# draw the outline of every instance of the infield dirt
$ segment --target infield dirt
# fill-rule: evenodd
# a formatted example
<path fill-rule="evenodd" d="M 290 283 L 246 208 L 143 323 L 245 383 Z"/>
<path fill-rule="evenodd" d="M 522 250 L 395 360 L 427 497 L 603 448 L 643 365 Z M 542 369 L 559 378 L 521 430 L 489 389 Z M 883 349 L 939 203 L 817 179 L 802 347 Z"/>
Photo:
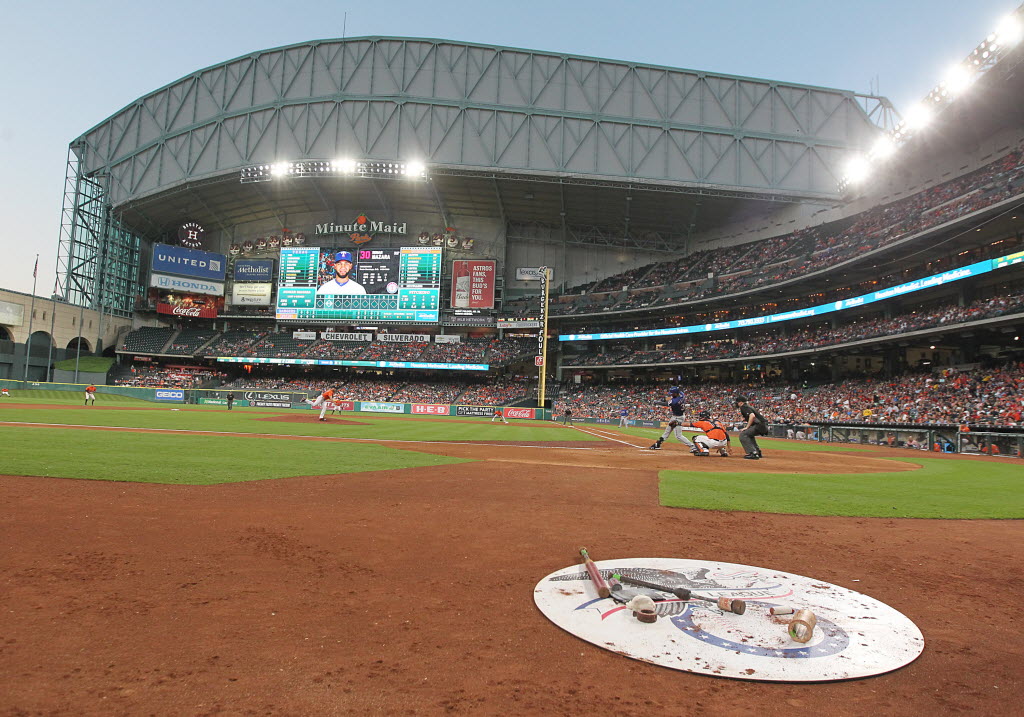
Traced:
<path fill-rule="evenodd" d="M 821 518 L 659 508 L 656 469 L 627 447 L 607 451 L 630 459 L 620 467 L 597 465 L 598 451 L 489 448 L 493 460 L 428 468 L 195 487 L 13 477 L 0 478 L 3 595 L 0 599 L 0 712 L 7 714 L 545 714 L 861 714 L 916 715 L 932 713 L 1015 714 L 1023 701 L 1024 631 L 1014 596 L 1022 593 L 1024 522 Z M 549 623 L 533 606 L 532 589 L 541 576 L 575 562 L 580 544 L 598 559 L 632 556 L 688 557 L 762 566 L 807 575 L 866 593 L 902 611 L 922 628 L 928 646 L 917 662 L 889 675 L 843 683 L 786 685 L 717 679 L 650 666 L 583 643 Z M 716 460 L 655 454 L 653 462 L 672 458 L 688 467 Z M 518 461 L 493 453 L 516 450 Z M 851 454 L 832 454 L 847 467 Z"/>

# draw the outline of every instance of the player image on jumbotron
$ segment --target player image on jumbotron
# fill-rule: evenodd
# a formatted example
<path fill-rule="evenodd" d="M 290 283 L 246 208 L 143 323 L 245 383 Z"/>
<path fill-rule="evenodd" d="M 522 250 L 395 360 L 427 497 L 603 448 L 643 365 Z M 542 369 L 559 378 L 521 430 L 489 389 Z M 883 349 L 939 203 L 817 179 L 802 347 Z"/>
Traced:
<path fill-rule="evenodd" d="M 328 253 L 326 260 L 328 272 L 330 278 L 325 281 L 321 278 L 322 283 L 316 291 L 316 295 L 362 295 L 367 293 L 366 289 L 351 277 L 355 263 L 351 252 L 342 250 L 333 255 L 333 260 Z"/>

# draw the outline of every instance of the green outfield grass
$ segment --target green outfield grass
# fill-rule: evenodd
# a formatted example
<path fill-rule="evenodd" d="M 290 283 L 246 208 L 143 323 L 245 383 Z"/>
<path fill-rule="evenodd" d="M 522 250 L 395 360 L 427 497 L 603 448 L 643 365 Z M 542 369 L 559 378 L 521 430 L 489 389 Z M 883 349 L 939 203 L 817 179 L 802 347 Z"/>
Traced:
<path fill-rule="evenodd" d="M 0 421 L 79 425 L 93 425 L 143 428 L 359 438 L 383 440 L 449 441 L 513 441 L 537 443 L 566 440 L 600 442 L 600 438 L 542 421 L 510 420 L 509 424 L 492 423 L 489 418 L 449 420 L 407 415 L 397 419 L 362 413 L 346 413 L 324 423 L 317 421 L 318 412 L 286 409 L 247 409 L 227 411 L 225 407 L 208 405 L 194 406 L 140 402 L 113 402 L 119 407 L 132 406 L 153 410 L 127 411 L 107 411 L 84 407 L 80 410 L 53 408 L 21 408 L 0 402 Z M 296 423 L 262 420 L 277 415 L 303 420 Z M 340 420 L 355 421 L 362 425 L 345 425 Z M 67 405 L 80 405 L 76 400 Z M 38 403 L 52 403 L 46 399 Z"/>
<path fill-rule="evenodd" d="M 84 389 L 87 384 L 81 384 L 81 390 L 68 391 L 47 389 L 39 390 L 10 389 L 11 397 L 0 398 L 0 409 L 9 403 L 82 405 L 84 400 Z M 139 407 L 151 407 L 159 404 L 132 397 L 107 393 L 102 393 L 102 389 L 98 387 L 101 392 L 97 394 L 97 404 L 101 405 L 106 404 L 133 404 Z"/>
<path fill-rule="evenodd" d="M 1 427 L 0 432 L 0 466 L 5 474 L 154 483 L 205 485 L 311 475 L 334 474 L 422 467 L 468 462 L 462 459 L 405 451 L 369 443 L 338 444 L 329 442 L 267 440 L 254 437 L 227 437 L 172 434 L 128 433 L 28 427 Z"/>
<path fill-rule="evenodd" d="M 662 505 L 673 507 L 835 516 L 973 519 L 990 518 L 1024 518 L 1024 464 L 1010 458 L 1004 462 L 949 460 L 916 457 L 891 459 L 921 465 L 921 470 L 868 474 L 755 474 L 735 472 L 717 473 L 663 471 L 660 475 L 660 495 Z"/>

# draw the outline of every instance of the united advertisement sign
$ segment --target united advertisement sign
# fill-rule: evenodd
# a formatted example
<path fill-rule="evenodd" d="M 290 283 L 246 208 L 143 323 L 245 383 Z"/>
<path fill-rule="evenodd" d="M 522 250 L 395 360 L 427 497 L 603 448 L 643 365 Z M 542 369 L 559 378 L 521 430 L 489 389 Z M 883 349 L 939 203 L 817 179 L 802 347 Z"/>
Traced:
<path fill-rule="evenodd" d="M 153 272 L 217 281 L 223 281 L 225 277 L 226 263 L 226 257 L 222 254 L 191 249 L 185 247 L 156 244 L 153 249 L 152 268 Z"/>

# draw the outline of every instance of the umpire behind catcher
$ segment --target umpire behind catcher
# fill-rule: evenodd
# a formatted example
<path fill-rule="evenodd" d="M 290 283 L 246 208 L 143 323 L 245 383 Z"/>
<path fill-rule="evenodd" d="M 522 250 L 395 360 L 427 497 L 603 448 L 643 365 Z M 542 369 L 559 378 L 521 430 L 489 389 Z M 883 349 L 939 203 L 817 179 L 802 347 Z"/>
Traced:
<path fill-rule="evenodd" d="M 745 396 L 735 396 L 735 402 L 746 425 L 739 433 L 739 439 L 745 452 L 744 459 L 757 460 L 761 458 L 762 454 L 755 438 L 759 435 L 764 435 L 768 433 L 766 420 L 759 412 L 748 404 Z"/>

